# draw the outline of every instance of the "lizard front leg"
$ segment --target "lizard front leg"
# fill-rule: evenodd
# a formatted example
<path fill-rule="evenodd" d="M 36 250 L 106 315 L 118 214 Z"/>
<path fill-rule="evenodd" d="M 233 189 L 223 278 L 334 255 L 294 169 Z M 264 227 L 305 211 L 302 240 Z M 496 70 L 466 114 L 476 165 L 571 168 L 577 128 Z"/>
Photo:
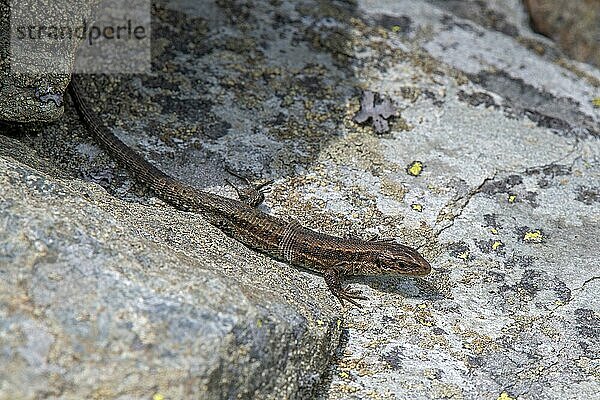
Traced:
<path fill-rule="evenodd" d="M 227 172 L 236 177 L 245 181 L 246 185 L 245 187 L 239 188 L 226 179 L 226 182 L 235 189 L 239 199 L 244 203 L 252 207 L 257 207 L 263 202 L 265 198 L 264 194 L 270 190 L 268 186 L 273 183 L 273 179 L 260 184 L 252 184 L 248 178 L 237 174 L 227 169 Z"/>
<path fill-rule="evenodd" d="M 323 274 L 326 283 L 331 292 L 336 296 L 343 306 L 345 300 L 357 307 L 362 308 L 362 306 L 355 300 L 367 300 L 367 297 L 364 297 L 358 289 L 351 289 L 342 286 L 342 282 L 343 276 L 338 267 L 334 266 L 325 270 Z"/>

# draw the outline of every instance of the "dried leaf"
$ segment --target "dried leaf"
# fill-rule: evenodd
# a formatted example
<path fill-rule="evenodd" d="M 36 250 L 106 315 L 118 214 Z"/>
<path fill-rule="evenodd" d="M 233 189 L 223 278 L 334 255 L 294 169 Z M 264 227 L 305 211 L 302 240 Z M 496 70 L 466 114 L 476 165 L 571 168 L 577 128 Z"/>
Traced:
<path fill-rule="evenodd" d="M 358 123 L 365 123 L 370 117 L 372 120 L 372 125 L 377 133 L 384 133 L 390 130 L 387 120 L 390 117 L 396 115 L 396 110 L 390 100 L 386 98 L 379 104 L 375 105 L 375 94 L 370 91 L 364 91 L 361 101 L 361 110 L 355 115 L 354 120 Z"/>

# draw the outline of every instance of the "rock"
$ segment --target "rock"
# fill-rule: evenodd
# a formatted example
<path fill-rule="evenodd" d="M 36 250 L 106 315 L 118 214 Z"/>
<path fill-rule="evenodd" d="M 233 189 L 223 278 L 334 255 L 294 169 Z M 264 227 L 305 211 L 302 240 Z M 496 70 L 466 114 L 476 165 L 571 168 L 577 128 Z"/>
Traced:
<path fill-rule="evenodd" d="M 8 157 L 23 145 L 0 136 L 0 265 L 0 383 L 0 398 L 34 399 L 42 394 L 50 398 L 150 398 L 158 393 L 166 398 L 229 398 L 248 397 L 283 398 L 309 395 L 314 389 L 339 338 L 339 322 L 332 308 L 333 301 L 322 283 L 318 289 L 309 291 L 310 280 L 296 271 L 263 257 L 226 238 L 196 215 L 175 212 L 163 206 L 144 207 L 118 201 L 95 185 L 71 179 L 54 178 Z M 23 149 L 24 158 L 38 157 Z"/>
<path fill-rule="evenodd" d="M 528 23 L 528 16 L 524 8 L 521 0 L 433 0 L 429 1 L 435 6 L 448 11 L 456 16 L 470 20 L 481 26 L 493 31 L 497 31 L 509 36 L 516 37 L 523 35 L 527 37 L 530 30 Z"/>
<path fill-rule="evenodd" d="M 31 26 L 29 17 L 37 14 L 45 17 L 43 21 L 61 26 L 81 18 L 90 18 L 91 6 L 99 0 L 77 0 L 73 2 L 56 2 L 51 5 L 29 0 L 13 3 L 12 14 L 8 0 L 0 0 L 0 58 L 4 62 L 0 62 L 0 121 L 5 121 L 25 123 L 54 121 L 63 114 L 63 95 L 69 81 L 69 67 L 74 63 L 78 40 L 36 40 L 39 31 L 27 29 Z M 29 51 L 30 43 L 35 43 L 36 51 Z M 70 8 L 60 8 L 59 4 L 68 4 Z M 32 35 L 34 39 L 29 40 Z"/>
<path fill-rule="evenodd" d="M 567 2 L 555 0 L 526 0 L 525 3 L 527 7 L 534 27 L 536 31 L 555 40 L 563 51 L 571 57 L 577 60 L 595 65 L 600 67 L 600 3 L 596 1 L 577 1 Z"/>
<path fill-rule="evenodd" d="M 157 201 L 97 147 L 79 122 L 67 98 L 64 117 L 51 126 L 12 128 L 0 149 L 1 261 L 10 265 L 1 276 L 1 365 L 10 365 L 0 397 L 150 397 L 156 393 L 169 398 L 308 398 L 317 386 L 319 399 L 371 398 L 593 398 L 600 389 L 596 376 L 600 354 L 598 289 L 600 284 L 596 240 L 600 233 L 598 177 L 600 173 L 599 71 L 591 66 L 558 58 L 551 41 L 529 31 L 515 1 L 497 1 L 473 18 L 440 2 L 365 0 L 357 2 L 298 1 L 257 2 L 158 1 L 154 8 L 153 75 L 95 76 L 84 81 L 84 92 L 108 127 L 155 165 L 189 184 L 232 197 L 236 194 L 225 182 L 224 166 L 245 176 L 275 180 L 263 209 L 321 231 L 342 235 L 391 237 L 420 248 L 434 269 L 427 278 L 366 278 L 351 282 L 369 297 L 364 309 L 341 312 L 320 278 L 278 263 L 229 240 L 196 215 L 177 211 Z M 389 98 L 398 111 L 385 136 L 352 121 L 364 90 Z M 39 386 L 22 384 L 45 378 Z"/>

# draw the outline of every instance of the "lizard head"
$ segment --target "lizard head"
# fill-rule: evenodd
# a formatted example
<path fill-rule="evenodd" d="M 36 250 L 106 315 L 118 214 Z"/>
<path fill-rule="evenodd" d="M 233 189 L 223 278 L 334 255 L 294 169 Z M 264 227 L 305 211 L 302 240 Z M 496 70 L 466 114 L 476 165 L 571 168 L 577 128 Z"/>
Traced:
<path fill-rule="evenodd" d="M 387 275 L 402 275 L 423 276 L 431 273 L 431 265 L 414 249 L 397 243 L 389 242 L 377 249 L 375 259 L 375 263 L 380 274 Z"/>

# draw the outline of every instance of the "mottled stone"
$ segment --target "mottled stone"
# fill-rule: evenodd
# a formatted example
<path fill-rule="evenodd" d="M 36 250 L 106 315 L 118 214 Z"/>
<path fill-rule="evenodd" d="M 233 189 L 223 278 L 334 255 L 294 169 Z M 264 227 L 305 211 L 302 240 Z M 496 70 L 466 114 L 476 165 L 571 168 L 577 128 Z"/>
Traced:
<path fill-rule="evenodd" d="M 63 95 L 69 81 L 69 76 L 62 68 L 53 68 L 53 64 L 50 60 L 47 66 L 38 70 L 27 72 L 17 70 L 14 66 L 31 64 L 46 58 L 53 57 L 64 58 L 66 64 L 73 64 L 78 42 L 72 40 L 39 42 L 41 51 L 46 50 L 47 54 L 36 54 L 32 52 L 28 57 L 20 58 L 11 49 L 11 39 L 17 44 L 19 36 L 15 30 L 11 31 L 11 22 L 14 26 L 18 22 L 12 18 L 8 0 L 0 0 L 0 68 L 0 121 L 23 122 L 47 122 L 57 120 L 63 114 Z M 51 23 L 61 26 L 82 18 L 90 19 L 92 5 L 100 0 L 77 0 L 68 3 L 73 9 L 63 10 L 62 14 L 48 14 L 50 9 L 55 9 L 44 2 L 35 2 L 35 9 L 30 10 L 31 15 L 43 15 L 42 24 Z M 14 2 L 13 7 L 23 7 L 21 3 Z M 27 37 L 33 33 L 25 31 Z M 34 38 L 37 31 L 33 31 Z"/>
<path fill-rule="evenodd" d="M 556 41 L 563 51 L 571 57 L 577 60 L 600 66 L 600 3 L 592 0 L 582 1 L 536 0 L 526 0 L 525 2 L 533 25 L 536 31 L 549 37 Z"/>
<path fill-rule="evenodd" d="M 148 399 L 157 394 L 169 398 L 301 398 L 312 394 L 338 341 L 340 322 L 324 285 L 257 254 L 227 238 L 196 215 L 175 212 L 161 205 L 141 206 L 116 200 L 96 185 L 77 180 L 52 177 L 11 158 L 19 152 L 22 160 L 39 156 L 19 148 L 23 145 L 0 136 L 0 357 L 0 398 L 31 399 L 42 397 L 67 399 L 100 398 L 125 398 Z"/>
<path fill-rule="evenodd" d="M 162 204 L 103 153 L 85 131 L 67 99 L 64 118 L 49 127 L 10 128 L 8 133 L 20 139 L 0 145 L 1 168 L 0 259 L 11 267 L 1 276 L 2 352 L 13 369 L 3 377 L 11 397 L 150 397 L 156 393 L 171 397 L 246 398 L 305 398 L 320 385 L 319 399 L 376 398 L 429 399 L 434 398 L 515 399 L 592 398 L 598 393 L 598 330 L 600 277 L 596 243 L 600 233 L 598 192 L 600 112 L 592 100 L 600 98 L 600 71 L 553 56 L 551 42 L 528 29 L 520 2 L 511 0 L 479 2 L 478 14 L 470 19 L 467 7 L 456 2 L 402 0 L 219 2 L 178 0 L 154 4 L 153 75 L 97 76 L 83 82 L 86 95 L 109 128 L 154 164 L 190 185 L 235 197 L 223 166 L 251 178 L 276 179 L 263 209 L 321 231 L 340 235 L 392 237 L 419 248 L 434 267 L 428 278 L 358 278 L 351 282 L 369 296 L 363 308 L 341 312 L 320 277 L 280 264 L 229 239 L 194 214 L 182 213 Z M 389 121 L 390 133 L 378 136 L 372 127 L 354 123 L 363 90 L 389 98 L 400 114 Z"/>

